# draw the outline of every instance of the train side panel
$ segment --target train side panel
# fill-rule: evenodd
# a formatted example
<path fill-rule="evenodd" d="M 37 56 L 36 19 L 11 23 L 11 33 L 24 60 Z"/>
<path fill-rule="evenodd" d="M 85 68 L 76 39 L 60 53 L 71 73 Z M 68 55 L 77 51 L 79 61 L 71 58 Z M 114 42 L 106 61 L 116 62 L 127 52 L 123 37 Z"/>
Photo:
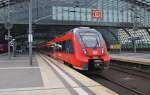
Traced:
<path fill-rule="evenodd" d="M 8 45 L 6 44 L 0 44 L 0 53 L 3 53 L 8 51 Z"/>
<path fill-rule="evenodd" d="M 87 27 L 84 31 L 84 29 L 81 29 L 81 31 L 75 32 L 73 30 L 62 36 L 60 36 L 48 42 L 46 46 L 48 49 L 46 50 L 49 50 L 50 46 L 52 48 L 50 51 L 47 51 L 49 55 L 53 57 L 61 60 L 75 68 L 81 70 L 89 70 L 87 71 L 99 70 L 99 69 L 103 70 L 104 67 L 108 67 L 108 66 L 110 62 L 110 58 L 108 54 L 107 49 L 105 42 L 101 36 L 101 34 L 95 30 L 93 29 L 87 29 Z M 86 46 L 88 45 L 92 46 L 90 47 Z M 89 42 L 92 41 L 93 43 Z M 77 33 L 79 34 L 77 35 L 76 33 Z M 92 38 L 89 38 L 90 37 Z M 94 41 L 96 42 L 93 42 Z"/>

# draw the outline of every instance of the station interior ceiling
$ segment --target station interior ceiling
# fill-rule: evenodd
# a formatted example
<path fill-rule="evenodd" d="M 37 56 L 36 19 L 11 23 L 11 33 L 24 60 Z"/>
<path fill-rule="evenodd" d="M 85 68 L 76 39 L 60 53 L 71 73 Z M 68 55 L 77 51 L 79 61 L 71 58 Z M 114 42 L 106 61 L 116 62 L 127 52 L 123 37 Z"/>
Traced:
<path fill-rule="evenodd" d="M 150 49 L 150 0 L 32 0 L 33 10 L 32 9 L 33 15 L 33 28 L 34 44 L 37 44 L 51 39 L 59 35 L 61 35 L 73 28 L 81 26 L 91 27 L 95 28 L 100 31 L 106 40 L 106 42 L 109 46 L 113 44 L 122 44 L 123 49 L 124 48 L 132 48 L 133 46 L 133 42 L 128 38 L 134 37 L 138 37 L 141 39 L 137 40 L 137 47 L 141 49 Z M 13 28 L 11 30 L 11 35 L 15 38 L 18 43 L 27 45 L 28 43 L 28 33 L 29 5 L 28 7 L 29 3 L 30 0 L 0 0 L 0 43 L 7 42 L 5 39 L 5 35 L 7 35 L 7 31 L 4 26 L 5 23 L 8 22 L 8 9 L 9 9 L 8 5 L 10 5 L 10 21 L 13 25 Z M 102 11 L 104 15 L 104 17 L 100 19 L 94 19 L 91 17 L 91 13 L 92 9 L 98 9 Z"/>

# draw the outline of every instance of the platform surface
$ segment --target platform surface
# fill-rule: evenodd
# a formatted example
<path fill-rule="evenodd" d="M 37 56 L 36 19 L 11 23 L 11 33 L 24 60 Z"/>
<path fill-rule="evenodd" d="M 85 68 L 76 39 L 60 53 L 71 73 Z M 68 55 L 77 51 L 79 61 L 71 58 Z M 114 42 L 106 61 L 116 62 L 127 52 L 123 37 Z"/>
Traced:
<path fill-rule="evenodd" d="M 119 53 L 115 54 L 110 54 L 110 55 L 113 61 L 114 60 L 123 61 L 128 62 L 135 63 L 139 64 L 150 65 L 150 54 L 146 53 Z"/>
<path fill-rule="evenodd" d="M 61 64 L 55 60 L 43 55 L 39 54 L 35 54 L 33 58 L 33 66 L 30 66 L 29 63 L 28 58 L 29 60 L 28 55 L 20 55 L 10 60 L 9 61 L 7 55 L 0 55 L 0 76 L 1 74 L 0 81 L 0 95 L 119 95 L 98 83 L 92 80 L 63 64 Z M 53 60 L 53 62 L 51 61 L 49 60 Z"/>

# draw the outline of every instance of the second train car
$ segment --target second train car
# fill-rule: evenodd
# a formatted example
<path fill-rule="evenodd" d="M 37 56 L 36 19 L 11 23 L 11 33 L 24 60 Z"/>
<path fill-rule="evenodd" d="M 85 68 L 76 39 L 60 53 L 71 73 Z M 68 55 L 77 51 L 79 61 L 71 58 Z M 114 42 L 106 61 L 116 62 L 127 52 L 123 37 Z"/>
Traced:
<path fill-rule="evenodd" d="M 8 45 L 4 43 L 2 44 L 0 44 L 0 53 L 3 53 L 8 51 Z"/>
<path fill-rule="evenodd" d="M 47 44 L 43 46 L 47 48 L 48 55 L 61 60 L 65 63 L 69 64 L 71 66 L 76 69 L 86 71 L 101 71 L 108 67 L 110 62 L 110 58 L 108 54 L 106 45 L 101 33 L 94 29 L 87 27 L 78 27 L 80 28 L 75 28 L 66 33 L 65 35 L 59 36 L 48 42 L 47 43 Z"/>

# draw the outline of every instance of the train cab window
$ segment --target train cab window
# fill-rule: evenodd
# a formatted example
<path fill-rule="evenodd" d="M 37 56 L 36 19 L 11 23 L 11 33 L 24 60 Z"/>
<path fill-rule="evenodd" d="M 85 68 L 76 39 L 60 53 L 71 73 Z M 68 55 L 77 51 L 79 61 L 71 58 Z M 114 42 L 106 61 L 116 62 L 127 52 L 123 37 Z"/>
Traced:
<path fill-rule="evenodd" d="M 81 41 L 81 45 L 82 43 L 85 47 L 92 48 L 100 47 L 100 39 L 98 34 L 97 33 L 89 32 L 80 32 L 79 35 Z"/>

